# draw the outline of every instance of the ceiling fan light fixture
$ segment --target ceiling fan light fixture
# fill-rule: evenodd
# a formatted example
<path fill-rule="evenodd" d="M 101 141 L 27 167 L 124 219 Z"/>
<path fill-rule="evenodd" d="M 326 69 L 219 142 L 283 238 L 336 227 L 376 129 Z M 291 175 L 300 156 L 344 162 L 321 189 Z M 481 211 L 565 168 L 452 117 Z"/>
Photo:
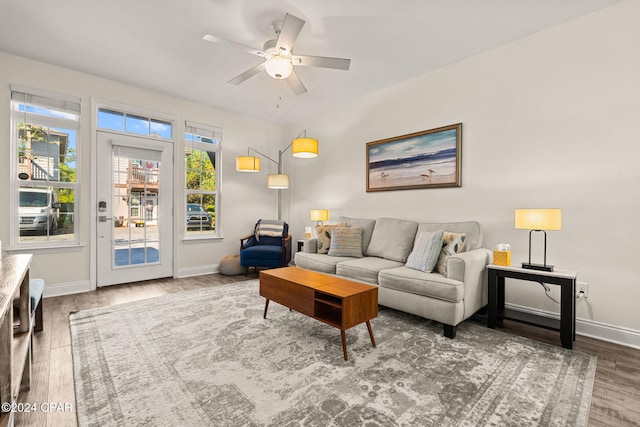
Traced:
<path fill-rule="evenodd" d="M 276 79 L 284 79 L 288 78 L 291 74 L 293 70 L 293 65 L 290 59 L 287 59 L 279 55 L 276 55 L 266 61 L 264 65 L 267 73 L 272 77 Z"/>

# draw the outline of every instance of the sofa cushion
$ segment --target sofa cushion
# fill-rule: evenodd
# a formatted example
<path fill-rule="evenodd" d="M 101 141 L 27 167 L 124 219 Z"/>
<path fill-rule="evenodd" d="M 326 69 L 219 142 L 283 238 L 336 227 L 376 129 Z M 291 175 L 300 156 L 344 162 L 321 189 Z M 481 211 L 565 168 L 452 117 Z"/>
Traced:
<path fill-rule="evenodd" d="M 359 227 L 363 229 L 362 244 L 363 254 L 367 255 L 367 249 L 369 245 L 374 227 L 376 221 L 371 219 L 360 219 L 341 216 L 338 219 L 339 222 L 345 224 L 350 227 Z"/>
<path fill-rule="evenodd" d="M 386 218 L 380 218 L 376 222 L 366 254 L 369 256 L 374 256 L 405 263 L 410 252 L 411 252 L 418 227 L 418 223 L 414 221 Z"/>
<path fill-rule="evenodd" d="M 378 273 L 383 270 L 404 265 L 399 262 L 377 257 L 364 257 L 366 258 L 352 259 L 338 263 L 336 267 L 336 274 L 348 278 L 350 278 L 374 284 L 378 284 Z"/>
<path fill-rule="evenodd" d="M 443 230 L 451 232 L 461 233 L 465 233 L 465 244 L 464 251 L 480 248 L 482 245 L 483 237 L 481 228 L 479 223 L 475 221 L 465 221 L 463 222 L 439 223 L 421 223 L 418 227 L 418 233 L 425 231 L 432 231 Z"/>
<path fill-rule="evenodd" d="M 427 273 L 403 266 L 398 268 L 386 269 L 379 273 L 379 286 L 397 290 L 413 294 L 421 295 L 446 301 L 453 302 L 459 302 L 463 300 L 464 296 L 464 283 L 453 279 L 449 279 L 438 273 Z"/>
<path fill-rule="evenodd" d="M 436 269 L 438 273 L 445 275 L 447 274 L 447 261 L 450 256 L 465 251 L 465 241 L 466 237 L 464 233 L 454 233 L 445 231 L 442 238 L 443 242 L 442 248 L 437 263 L 437 267 Z"/>
<path fill-rule="evenodd" d="M 331 236 L 332 229 L 336 227 L 342 227 L 346 226 L 345 222 L 340 224 L 330 225 L 321 225 L 316 226 L 317 244 L 317 253 L 323 254 L 327 254 L 330 248 Z"/>
<path fill-rule="evenodd" d="M 294 260 L 297 267 L 308 269 L 331 274 L 336 274 L 336 265 L 340 262 L 352 260 L 355 258 L 347 257 L 331 257 L 327 254 L 323 254 L 300 252 L 296 252 Z"/>
<path fill-rule="evenodd" d="M 423 232 L 418 234 L 415 240 L 413 249 L 407 260 L 406 266 L 415 269 L 425 272 L 431 272 L 435 266 L 441 252 L 442 246 L 442 239 L 443 231 L 440 230 L 435 232 Z"/>
<path fill-rule="evenodd" d="M 336 227 L 332 229 L 330 247 L 328 253 L 329 256 L 336 257 L 356 257 L 360 258 L 363 256 L 362 249 L 362 228 L 358 227 Z"/>

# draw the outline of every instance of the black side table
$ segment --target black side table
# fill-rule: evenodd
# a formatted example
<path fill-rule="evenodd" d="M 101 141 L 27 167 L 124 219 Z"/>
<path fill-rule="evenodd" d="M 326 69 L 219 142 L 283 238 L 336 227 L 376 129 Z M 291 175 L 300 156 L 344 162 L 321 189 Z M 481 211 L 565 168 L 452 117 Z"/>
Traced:
<path fill-rule="evenodd" d="M 557 270 L 550 272 L 526 269 L 516 266 L 508 266 L 488 265 L 487 269 L 488 273 L 488 312 L 487 327 L 495 329 L 497 325 L 502 325 L 504 318 L 554 330 L 559 330 L 562 347 L 572 349 L 575 338 L 575 304 L 577 271 Z M 559 326 L 557 320 L 509 310 L 505 310 L 505 278 L 510 278 L 561 286 L 560 315 Z"/>

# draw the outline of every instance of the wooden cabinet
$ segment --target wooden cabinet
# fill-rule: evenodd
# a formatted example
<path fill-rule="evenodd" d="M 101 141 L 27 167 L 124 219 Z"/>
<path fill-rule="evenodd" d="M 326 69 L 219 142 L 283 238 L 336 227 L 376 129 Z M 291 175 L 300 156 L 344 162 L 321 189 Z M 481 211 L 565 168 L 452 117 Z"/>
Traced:
<path fill-rule="evenodd" d="M 29 269 L 32 258 L 31 254 L 20 254 L 0 258 L 0 402 L 2 406 L 0 413 L 0 426 L 13 425 L 13 412 L 6 412 L 7 404 L 15 403 L 19 392 L 30 388 L 31 366 L 31 354 L 32 318 L 30 314 L 29 279 Z M 14 316 L 14 299 L 19 300 L 19 316 Z"/>

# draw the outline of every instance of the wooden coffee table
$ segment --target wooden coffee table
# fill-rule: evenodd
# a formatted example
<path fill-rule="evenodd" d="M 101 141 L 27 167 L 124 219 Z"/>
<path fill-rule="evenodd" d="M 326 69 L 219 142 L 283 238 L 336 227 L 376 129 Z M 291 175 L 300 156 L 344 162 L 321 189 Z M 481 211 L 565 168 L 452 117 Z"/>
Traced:
<path fill-rule="evenodd" d="M 350 281 L 333 276 L 295 267 L 276 268 L 260 272 L 260 295 L 266 299 L 264 317 L 266 319 L 269 301 L 274 301 L 291 309 L 323 322 L 340 330 L 344 360 L 348 360 L 345 330 L 362 323 L 366 323 L 371 341 L 372 347 L 376 345 L 370 322 L 378 313 L 378 287 Z"/>

